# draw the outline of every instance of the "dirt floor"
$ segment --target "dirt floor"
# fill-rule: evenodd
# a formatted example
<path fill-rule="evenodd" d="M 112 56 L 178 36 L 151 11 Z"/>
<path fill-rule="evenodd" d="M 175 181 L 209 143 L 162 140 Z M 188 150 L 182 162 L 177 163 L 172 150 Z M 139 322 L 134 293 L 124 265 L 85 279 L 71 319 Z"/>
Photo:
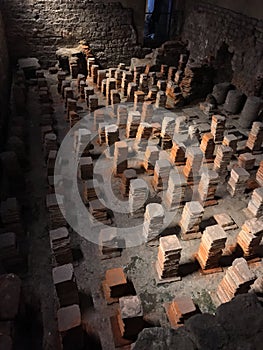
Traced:
<path fill-rule="evenodd" d="M 158 248 L 151 248 L 144 245 L 123 250 L 121 257 L 106 260 L 102 260 L 98 245 L 94 244 L 72 231 L 71 236 L 72 246 L 76 254 L 80 252 L 83 256 L 75 260 L 74 269 L 81 298 L 81 307 L 83 323 L 88 332 L 100 338 L 102 350 L 111 350 L 115 349 L 111 328 L 110 317 L 116 315 L 118 304 L 107 305 L 102 290 L 102 283 L 107 269 L 118 267 L 123 267 L 128 276 L 133 283 L 136 291 L 142 300 L 145 319 L 151 324 L 169 327 L 163 305 L 177 296 L 188 295 L 197 303 L 201 311 L 213 313 L 216 307 L 213 295 L 224 275 L 224 271 L 208 275 L 203 275 L 198 268 L 193 256 L 197 251 L 201 239 L 182 242 L 182 254 L 181 263 L 185 268 L 185 274 L 180 281 L 167 284 L 158 285 L 156 281 L 156 274 L 154 265 L 156 261 Z M 30 238 L 29 275 L 25 282 L 25 288 L 40 301 L 44 332 L 44 344 L 43 349 L 48 350 L 59 349 L 56 319 L 57 302 L 51 274 L 52 266 L 47 225 L 47 218 L 45 206 L 45 199 L 48 189 L 45 165 L 43 155 L 39 122 L 39 104 L 37 100 L 37 87 L 33 86 L 29 88 L 28 107 L 30 119 L 29 127 L 30 133 L 30 162 L 33 169 L 28 173 L 27 186 L 30 201 L 28 234 Z M 227 246 L 231 246 L 235 242 L 235 238 L 246 218 L 242 210 L 246 207 L 249 199 L 250 193 L 245 194 L 242 198 L 231 198 L 227 192 L 225 183 L 219 187 L 218 192 L 219 201 L 218 205 L 206 208 L 203 220 L 202 229 L 211 221 L 211 217 L 217 213 L 228 213 L 234 220 L 239 228 L 227 232 L 228 237 Z M 45 73 L 49 83 L 55 110 L 59 140 L 62 141 L 68 130 L 68 126 L 64 117 L 65 112 L 63 100 L 57 92 L 56 76 Z M 198 123 L 202 132 L 209 131 L 210 123 L 207 116 L 201 112 L 197 105 L 180 111 L 199 115 Z M 118 227 L 132 226 L 143 220 L 130 218 L 126 215 L 115 214 L 114 219 L 114 225 Z M 247 131 L 236 129 L 236 119 L 230 117 L 228 123 L 229 130 L 236 130 L 241 136 L 238 148 L 245 146 L 241 135 L 247 136 Z M 261 261 L 250 265 L 251 269 L 258 275 L 263 266 Z M 84 109 L 79 111 L 81 116 L 87 114 L 84 103 L 79 105 Z M 165 233 L 177 233 L 177 228 L 169 227 Z M 100 95 L 100 104 L 105 106 L 105 99 Z M 256 165 L 262 159 L 262 155 L 258 155 Z M 115 187 L 119 180 L 114 178 Z"/>

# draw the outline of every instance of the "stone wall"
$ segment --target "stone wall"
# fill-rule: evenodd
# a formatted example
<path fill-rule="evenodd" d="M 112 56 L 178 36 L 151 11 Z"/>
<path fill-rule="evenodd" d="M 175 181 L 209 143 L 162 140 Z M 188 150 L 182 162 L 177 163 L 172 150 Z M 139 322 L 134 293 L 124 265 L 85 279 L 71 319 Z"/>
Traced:
<path fill-rule="evenodd" d="M 41 62 L 50 65 L 54 63 L 55 57 L 55 51 L 60 47 L 75 45 L 81 40 L 86 39 L 99 62 L 103 66 L 115 65 L 120 62 L 129 63 L 132 56 L 141 56 L 145 53 L 138 44 L 136 27 L 134 25 L 133 9 L 122 7 L 121 2 L 114 2 L 98 0 L 78 0 L 74 1 L 70 0 L 2 0 L 1 3 L 3 13 L 8 28 L 7 32 L 10 56 L 14 62 L 18 57 L 29 56 L 33 56 L 39 58 Z M 129 1 L 123 0 L 125 5 L 129 6 Z M 145 6 L 145 0 L 140 3 Z"/>
<path fill-rule="evenodd" d="M 3 139 L 2 137 L 3 133 L 3 129 L 5 125 L 6 118 L 8 110 L 9 91 L 10 83 L 9 79 L 10 77 L 8 72 L 9 68 L 9 62 L 6 42 L 4 25 L 3 20 L 1 13 L 0 14 L 0 78 L 0 115 L 0 147 L 1 149 Z"/>
<path fill-rule="evenodd" d="M 232 82 L 247 95 L 255 94 L 262 95 L 263 71 L 262 49 L 263 47 L 263 21 L 258 19 L 245 16 L 224 8 L 216 6 L 203 2 L 198 2 L 191 0 L 186 0 L 184 6 L 184 11 L 185 19 L 182 34 L 182 38 L 188 41 L 188 47 L 191 57 L 196 61 L 200 61 L 214 57 L 216 65 L 219 69 L 219 74 L 216 81 L 222 81 L 232 75 Z M 226 64 L 226 69 L 223 68 Z"/>
<path fill-rule="evenodd" d="M 249 0 L 251 1 L 245 0 L 240 0 L 236 1 L 230 0 L 206 0 L 208 3 L 222 7 L 236 12 L 241 13 L 247 16 L 252 17 L 263 20 L 262 1 L 263 0 Z"/>
<path fill-rule="evenodd" d="M 143 45 L 144 37 L 144 26 L 145 18 L 146 0 L 106 0 L 109 2 L 120 2 L 124 8 L 128 8 L 132 9 L 133 13 L 133 21 L 135 29 L 136 29 L 138 42 Z"/>

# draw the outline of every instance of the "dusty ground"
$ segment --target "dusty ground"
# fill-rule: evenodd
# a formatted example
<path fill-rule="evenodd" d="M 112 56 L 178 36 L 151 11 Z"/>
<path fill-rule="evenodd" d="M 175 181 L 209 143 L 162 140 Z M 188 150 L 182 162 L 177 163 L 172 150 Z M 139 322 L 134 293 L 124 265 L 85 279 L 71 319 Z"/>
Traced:
<path fill-rule="evenodd" d="M 108 306 L 104 298 L 101 285 L 106 270 L 115 267 L 123 267 L 134 284 L 137 294 L 141 297 L 146 318 L 154 324 L 168 326 L 163 304 L 176 296 L 190 294 L 203 312 L 212 312 L 216 309 L 211 296 L 225 273 L 221 272 L 210 275 L 202 275 L 199 270 L 183 277 L 181 281 L 162 285 L 156 285 L 154 264 L 157 258 L 157 248 L 150 248 L 143 245 L 141 246 L 124 250 L 121 257 L 102 261 L 98 246 L 84 239 L 76 233 L 71 232 L 72 247 L 81 249 L 83 256 L 75 265 L 75 273 L 82 301 L 83 323 L 89 324 L 100 337 L 103 350 L 114 350 L 114 344 L 111 332 L 110 317 L 116 314 L 117 304 Z M 41 311 L 43 316 L 44 336 L 44 350 L 58 349 L 58 340 L 56 320 L 56 313 L 57 303 L 51 277 L 51 263 L 45 205 L 45 198 L 47 191 L 46 171 L 41 146 L 40 129 L 38 121 L 39 107 L 37 101 L 36 87 L 31 87 L 29 91 L 28 104 L 31 121 L 30 126 L 30 142 L 31 146 L 30 157 L 32 168 L 28 177 L 28 186 L 31 210 L 30 217 L 29 233 L 31 242 L 29 263 L 30 271 L 27 286 L 41 301 Z M 225 186 L 221 186 L 218 192 L 220 199 L 218 205 L 206 209 L 203 221 L 207 220 L 216 213 L 228 212 L 240 228 L 246 218 L 241 210 L 247 206 L 249 196 L 245 195 L 238 199 L 233 199 L 225 192 Z M 64 104 L 56 88 L 56 77 L 47 74 L 54 103 L 59 139 L 62 140 L 68 129 L 64 116 Z M 197 250 L 200 240 L 182 242 L 182 263 L 193 262 L 192 256 Z M 119 227 L 132 226 L 133 221 L 124 215 L 115 215 L 115 225 Z M 199 114 L 204 131 L 207 127 L 207 117 L 201 113 L 198 107 L 193 110 Z M 233 244 L 239 229 L 232 231 L 228 231 L 228 245 Z M 257 275 L 262 267 L 262 262 L 250 265 Z M 230 123 L 235 127 L 236 123 L 235 119 L 231 119 Z M 105 104 L 104 100 L 100 95 L 100 104 Z M 80 114 L 85 115 L 85 108 Z M 88 297 L 92 297 L 93 305 Z M 242 147 L 242 140 L 238 146 Z M 176 231 L 170 230 L 170 234 Z M 259 156 L 257 162 L 261 161 Z"/>

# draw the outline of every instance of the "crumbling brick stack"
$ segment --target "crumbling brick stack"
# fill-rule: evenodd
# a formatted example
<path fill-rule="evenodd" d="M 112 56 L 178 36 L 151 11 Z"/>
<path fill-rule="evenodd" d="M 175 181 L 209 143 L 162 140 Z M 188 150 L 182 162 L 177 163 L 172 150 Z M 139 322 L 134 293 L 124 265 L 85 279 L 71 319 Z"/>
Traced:
<path fill-rule="evenodd" d="M 176 329 L 177 328 L 183 325 L 186 320 L 198 313 L 198 310 L 193 301 L 190 297 L 186 296 L 181 296 L 183 297 L 178 297 L 174 298 L 172 302 L 167 305 L 166 312 L 168 318 L 170 323 L 171 327 Z"/>
<path fill-rule="evenodd" d="M 166 208 L 169 210 L 173 210 L 177 209 L 181 206 L 185 199 L 185 194 L 187 185 L 183 176 L 173 171 L 171 171 L 169 176 L 168 185 L 164 200 Z"/>
<path fill-rule="evenodd" d="M 149 172 L 149 171 L 153 171 L 157 160 L 159 159 L 159 151 L 157 146 L 147 146 L 145 153 L 144 164 L 144 169 Z"/>
<path fill-rule="evenodd" d="M 172 139 L 174 134 L 175 124 L 175 120 L 173 115 L 170 117 L 169 115 L 165 115 L 162 122 L 161 139 L 162 148 L 163 150 L 170 149 L 172 146 Z"/>
<path fill-rule="evenodd" d="M 172 163 L 172 164 L 179 165 L 184 165 L 185 163 L 186 157 L 185 159 L 186 148 L 185 144 L 179 140 L 173 139 L 173 144 L 170 155 L 170 159 Z"/>
<path fill-rule="evenodd" d="M 69 122 L 70 128 L 74 127 L 74 125 L 75 125 L 79 122 L 81 118 L 80 118 L 79 114 L 74 111 L 71 111 L 69 114 Z"/>
<path fill-rule="evenodd" d="M 246 184 L 250 176 L 250 174 L 243 168 L 238 167 L 231 170 L 231 175 L 227 185 L 227 189 L 230 194 L 232 197 L 241 195 L 245 192 L 246 188 Z"/>
<path fill-rule="evenodd" d="M 252 170 L 254 167 L 256 159 L 251 153 L 242 153 L 238 158 L 238 163 L 239 167 L 244 168 L 246 170 Z"/>
<path fill-rule="evenodd" d="M 113 156 L 114 152 L 114 148 L 115 142 L 119 141 L 119 129 L 117 125 L 113 124 L 112 124 L 105 127 L 106 141 L 107 147 L 108 145 L 108 150 L 110 155 Z"/>
<path fill-rule="evenodd" d="M 204 155 L 204 157 L 206 161 L 213 160 L 214 156 L 215 144 L 214 139 L 214 135 L 211 133 L 207 133 L 203 135 L 202 140 L 200 147 L 200 148 Z"/>
<path fill-rule="evenodd" d="M 140 179 L 130 180 L 129 204 L 130 208 L 130 215 L 133 217 L 142 217 L 144 214 L 144 207 L 146 200 L 148 196 L 148 187 L 145 181 L 144 181 Z"/>
<path fill-rule="evenodd" d="M 224 135 L 226 119 L 224 116 L 218 115 L 213 115 L 212 118 L 211 128 L 211 132 L 214 137 L 215 144 L 216 143 L 222 143 L 223 139 L 224 139 Z"/>
<path fill-rule="evenodd" d="M 56 134 L 52 133 L 49 133 L 45 135 L 44 144 L 43 146 L 44 150 L 45 158 L 47 158 L 51 150 L 52 151 L 57 151 L 58 147 L 57 141 L 57 137 Z"/>
<path fill-rule="evenodd" d="M 117 106 L 121 101 L 121 97 L 118 91 L 119 90 L 111 90 L 110 92 L 111 96 L 110 100 L 111 98 L 111 106 L 113 110 L 114 115 L 116 115 L 117 111 L 117 107 L 119 106 Z"/>
<path fill-rule="evenodd" d="M 156 263 L 156 269 L 159 281 L 172 280 L 180 280 L 180 277 L 178 276 L 179 260 L 180 262 L 182 248 L 178 239 L 175 234 L 170 236 L 161 237 L 159 243 L 158 255 L 158 259 Z"/>
<path fill-rule="evenodd" d="M 202 269 L 206 270 L 218 268 L 220 264 L 220 259 L 222 255 L 223 250 L 225 247 L 227 236 L 223 228 L 217 224 L 213 226 L 208 226 L 205 230 L 202 236 L 201 241 L 197 255 L 197 259 Z"/>
<path fill-rule="evenodd" d="M 188 133 L 188 116 L 183 115 L 181 116 L 176 115 L 175 123 L 175 127 L 174 131 L 175 135 L 181 135 L 179 134 L 187 135 Z"/>
<path fill-rule="evenodd" d="M 261 122 L 254 122 L 252 125 L 251 131 L 250 131 L 248 139 L 246 145 L 252 152 L 258 152 L 262 149 L 261 148 L 263 141 L 263 123 Z"/>
<path fill-rule="evenodd" d="M 134 99 L 135 93 L 138 89 L 138 85 L 136 83 L 132 82 L 131 81 L 128 85 L 127 92 L 127 102 L 134 102 Z"/>
<path fill-rule="evenodd" d="M 138 111 L 130 111 L 128 115 L 127 125 L 126 130 L 126 137 L 129 138 L 135 138 L 140 124 L 141 118 L 141 113 Z"/>
<path fill-rule="evenodd" d="M 50 150 L 47 160 L 47 176 L 54 176 L 54 172 L 56 159 L 57 155 L 57 151 L 53 151 L 55 150 L 51 151 Z"/>
<path fill-rule="evenodd" d="M 66 72 L 62 71 L 59 71 L 57 75 L 58 83 L 58 92 L 61 93 L 62 85 L 63 82 L 66 78 L 66 74 L 67 76 Z"/>
<path fill-rule="evenodd" d="M 223 140 L 222 145 L 227 146 L 231 148 L 232 148 L 233 154 L 236 154 L 238 142 L 238 138 L 233 134 L 227 134 L 229 135 L 225 135 Z"/>
<path fill-rule="evenodd" d="M 171 165 L 169 161 L 165 159 L 161 159 L 156 161 L 154 169 L 154 175 L 152 183 L 156 191 L 166 190 L 168 185 L 169 174 L 171 169 Z"/>
<path fill-rule="evenodd" d="M 183 98 L 181 90 L 179 86 L 174 82 L 170 80 L 170 81 L 167 82 L 166 94 L 167 98 L 167 102 L 166 104 L 167 108 L 173 108 L 182 104 L 183 104 Z"/>
<path fill-rule="evenodd" d="M 68 100 L 70 99 L 74 99 L 74 97 L 73 88 L 69 86 L 70 87 L 65 87 L 63 90 L 65 101 L 65 107 L 69 106 L 68 105 Z"/>
<path fill-rule="evenodd" d="M 215 170 L 219 175 L 221 183 L 222 182 L 224 182 L 226 177 L 228 173 L 228 166 L 230 163 L 233 151 L 232 148 L 228 147 L 229 146 L 220 145 L 217 150 L 216 158 L 215 158 L 214 162 L 214 166 L 213 170 Z"/>
<path fill-rule="evenodd" d="M 147 94 L 149 90 L 148 83 L 148 75 L 143 73 L 144 74 L 140 74 L 139 83 L 139 89 L 145 93 L 146 94 Z"/>
<path fill-rule="evenodd" d="M 81 84 L 82 82 L 86 82 L 86 75 L 84 74 L 81 73 L 83 72 L 80 72 L 77 74 L 76 83 L 78 91 L 79 92 L 80 92 Z M 74 79 L 73 76 L 72 78 Z"/>
<path fill-rule="evenodd" d="M 249 211 L 253 216 L 254 217 L 258 218 L 262 216 L 263 216 L 263 187 L 262 187 L 255 189 L 253 192 L 247 208 Z"/>
<path fill-rule="evenodd" d="M 75 145 L 74 147 L 76 154 L 77 157 L 82 157 L 89 156 L 91 136 L 91 132 L 90 130 L 81 128 L 82 129 L 78 129 L 75 135 L 76 139 L 75 140 Z"/>
<path fill-rule="evenodd" d="M 85 97 L 87 108 L 89 108 L 89 97 L 94 95 L 95 91 L 94 93 L 94 88 L 92 87 L 87 87 L 89 86 L 85 87 L 84 86 L 84 91 Z"/>
<path fill-rule="evenodd" d="M 167 97 L 165 92 L 163 91 L 158 91 L 156 99 L 155 107 L 158 108 L 164 108 L 166 107 Z"/>
<path fill-rule="evenodd" d="M 256 176 L 256 180 L 259 185 L 263 187 L 263 160 L 262 162 L 261 160 L 260 165 L 257 171 Z"/>
<path fill-rule="evenodd" d="M 216 172 L 212 170 L 208 170 L 208 171 L 203 173 L 199 184 L 198 189 L 199 198 L 201 202 L 205 206 L 213 205 L 217 204 L 217 201 L 215 200 L 215 196 L 218 184 L 219 184 L 219 176 Z"/>
<path fill-rule="evenodd" d="M 128 84 L 132 82 L 133 81 L 133 77 L 132 73 L 128 72 L 124 71 L 126 72 L 123 72 L 123 74 L 121 86 L 121 91 L 124 96 L 127 96 L 128 86 Z"/>
<path fill-rule="evenodd" d="M 48 212 L 48 224 L 50 229 L 53 230 L 64 226 L 68 226 L 66 220 L 64 216 L 65 215 L 64 200 L 64 196 L 60 195 L 52 194 L 48 194 L 46 197 L 46 205 Z"/>
<path fill-rule="evenodd" d="M 64 80 L 62 81 L 61 90 L 61 94 L 63 99 L 67 98 L 66 97 L 66 88 L 71 88 L 71 80 Z"/>
<path fill-rule="evenodd" d="M 87 86 L 85 81 L 81 81 L 80 84 L 80 89 L 79 98 L 81 102 L 85 100 L 85 90 L 84 90 L 86 86 Z"/>
<path fill-rule="evenodd" d="M 70 112 L 72 112 L 72 111 L 77 113 L 77 102 L 76 100 L 71 98 L 67 98 L 67 108 L 66 117 L 66 121 L 69 121 L 70 116 Z"/>
<path fill-rule="evenodd" d="M 88 108 L 91 113 L 95 111 L 98 107 L 98 96 L 95 94 L 91 95 L 89 97 L 89 108 Z"/>
<path fill-rule="evenodd" d="M 91 222 L 95 225 L 103 224 L 107 224 L 111 223 L 111 220 L 109 219 L 108 210 L 99 199 L 97 199 L 89 202 L 89 213 L 91 214 L 90 217 Z"/>
<path fill-rule="evenodd" d="M 118 105 L 117 110 L 117 124 L 119 127 L 120 128 L 125 128 L 127 122 L 128 114 L 127 106 L 123 105 Z"/>
<path fill-rule="evenodd" d="M 84 339 L 84 333 L 82 329 L 81 322 L 81 314 L 80 310 L 79 305 L 75 304 L 69 306 L 60 308 L 57 313 L 58 330 L 62 346 L 65 346 L 65 342 L 69 348 L 79 350 L 83 349 Z"/>
<path fill-rule="evenodd" d="M 130 184 L 131 180 L 133 180 L 137 179 L 137 174 L 135 170 L 133 169 L 125 169 L 122 175 L 121 190 L 121 192 L 123 196 L 128 197 L 129 195 L 130 188 Z"/>
<path fill-rule="evenodd" d="M 127 169 L 128 163 L 128 159 L 127 161 L 128 155 L 128 146 L 126 142 L 124 141 L 118 141 L 120 142 L 115 142 L 114 159 L 114 167 L 113 171 L 116 177 L 122 174 Z"/>
<path fill-rule="evenodd" d="M 133 339 L 141 332 L 144 327 L 143 313 L 142 302 L 138 296 L 127 296 L 119 299 L 119 310 L 117 320 L 118 318 L 118 323 L 122 338 Z"/>
<path fill-rule="evenodd" d="M 148 144 L 148 140 L 149 140 L 152 134 L 152 128 L 151 124 L 143 122 L 141 122 L 138 128 L 137 135 L 136 133 L 136 138 L 134 144 L 134 149 L 137 151 L 145 151 Z"/>
<path fill-rule="evenodd" d="M 255 281 L 256 277 L 250 270 L 246 261 L 243 257 L 238 259 L 234 260 L 232 266 L 228 268 L 225 275 L 223 279 L 220 283 L 217 290 L 217 296 L 220 302 L 223 303 L 229 302 L 232 299 L 237 295 L 246 293 L 249 291 L 250 287 L 253 283 Z"/>
<path fill-rule="evenodd" d="M 199 227 L 204 213 L 204 209 L 202 205 L 198 202 L 197 201 L 193 201 L 191 202 L 187 202 L 184 207 L 181 219 L 179 225 L 180 223 L 181 231 L 181 238 L 185 240 L 196 238 L 200 237 Z"/>
<path fill-rule="evenodd" d="M 87 203 L 94 200 L 97 200 L 101 192 L 100 191 L 100 187 L 99 182 L 95 179 L 89 179 L 91 180 L 83 181 L 83 200 L 85 204 L 89 204 Z"/>
<path fill-rule="evenodd" d="M 55 287 L 60 307 L 63 307 L 75 304 L 79 304 L 78 288 L 77 286 L 76 279 L 74 273 L 74 268 L 72 264 L 66 264 L 53 268 L 52 272 L 53 282 Z"/>
<path fill-rule="evenodd" d="M 192 147 L 187 149 L 186 154 L 186 159 L 187 157 L 185 168 L 184 166 L 183 173 L 184 175 L 188 184 L 192 184 L 196 181 L 200 179 L 200 173 L 199 175 L 200 170 L 203 160 L 203 154 L 199 147 Z"/>
<path fill-rule="evenodd" d="M 148 245 L 151 246 L 158 246 L 159 242 L 158 241 L 159 236 L 162 231 L 164 222 L 165 214 L 164 210 L 161 204 L 155 203 L 151 203 L 146 206 L 145 214 L 144 215 L 143 234 L 145 238 Z"/>
<path fill-rule="evenodd" d="M 116 90 L 116 80 L 113 78 L 107 78 L 106 85 L 106 100 L 108 105 L 111 105 L 112 101 L 111 100 L 111 90 Z"/>
<path fill-rule="evenodd" d="M 105 78 L 106 80 L 106 70 L 98 70 L 97 75 L 97 83 L 98 89 L 101 89 L 102 82 Z"/>
<path fill-rule="evenodd" d="M 147 122 L 151 123 L 152 122 L 153 112 L 154 112 L 152 102 L 150 101 L 145 101 L 142 106 L 141 121 L 143 122 Z"/>
<path fill-rule="evenodd" d="M 85 180 L 92 179 L 93 177 L 93 162 L 91 157 L 81 157 L 79 163 L 78 175 L 80 179 Z"/>
<path fill-rule="evenodd" d="M 112 268 L 114 269 L 107 270 L 105 276 L 105 284 L 106 288 L 105 290 L 106 294 L 106 298 L 119 298 L 125 296 L 129 293 L 128 282 L 126 275 L 123 270 L 122 268 Z"/>
<path fill-rule="evenodd" d="M 91 68 L 91 74 L 92 82 L 95 84 L 97 84 L 97 80 L 98 74 L 99 66 L 95 64 L 93 64 Z"/>
<path fill-rule="evenodd" d="M 71 263 L 73 262 L 73 258 L 71 249 L 70 244 L 70 240 L 69 233 L 66 227 L 61 227 L 54 230 L 49 231 L 49 236 L 52 255 L 54 262 L 55 265 L 58 266 L 66 264 Z"/>
<path fill-rule="evenodd" d="M 101 255 L 102 260 L 103 259 L 108 259 L 116 257 L 120 257 L 121 255 L 122 248 L 120 246 L 119 241 L 117 235 L 117 228 L 113 227 L 107 227 L 109 228 L 104 228 L 100 230 L 99 239 L 99 243 Z"/>
<path fill-rule="evenodd" d="M 104 110 L 102 109 L 98 109 L 93 112 L 94 121 L 94 125 L 95 129 L 99 131 L 100 125 L 103 125 L 104 127 L 104 133 L 105 131 L 105 127 L 110 124 L 109 123 L 105 123 L 105 114 L 106 114 Z M 103 143 L 106 142 L 106 135 L 105 137 L 105 141 L 101 142 Z"/>
<path fill-rule="evenodd" d="M 114 77 L 116 81 L 116 89 L 120 89 L 121 87 L 123 73 L 125 69 L 118 68 L 120 67 L 120 63 L 117 69 L 116 69 Z"/>
<path fill-rule="evenodd" d="M 259 253 L 259 248 L 263 235 L 263 221 L 262 217 L 260 218 L 255 218 L 248 220 L 243 224 L 242 228 L 237 237 L 237 243 L 241 248 L 242 249 L 244 254 L 244 258 L 249 259 L 251 259 L 257 257 Z"/>
<path fill-rule="evenodd" d="M 142 106 L 144 102 L 145 98 L 145 93 L 142 91 L 135 91 L 134 96 L 134 110 L 136 111 L 140 111 L 141 113 L 142 109 Z"/>

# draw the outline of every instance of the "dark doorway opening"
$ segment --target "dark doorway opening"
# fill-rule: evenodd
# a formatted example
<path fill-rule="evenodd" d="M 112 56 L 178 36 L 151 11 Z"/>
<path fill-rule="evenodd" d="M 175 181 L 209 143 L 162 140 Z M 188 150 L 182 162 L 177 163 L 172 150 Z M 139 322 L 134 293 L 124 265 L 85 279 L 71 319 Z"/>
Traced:
<path fill-rule="evenodd" d="M 170 39 L 171 25 L 172 16 L 173 8 L 173 0 L 147 0 L 146 3 L 145 24 L 144 35 L 144 45 L 150 47 L 157 47 L 166 41 Z"/>

